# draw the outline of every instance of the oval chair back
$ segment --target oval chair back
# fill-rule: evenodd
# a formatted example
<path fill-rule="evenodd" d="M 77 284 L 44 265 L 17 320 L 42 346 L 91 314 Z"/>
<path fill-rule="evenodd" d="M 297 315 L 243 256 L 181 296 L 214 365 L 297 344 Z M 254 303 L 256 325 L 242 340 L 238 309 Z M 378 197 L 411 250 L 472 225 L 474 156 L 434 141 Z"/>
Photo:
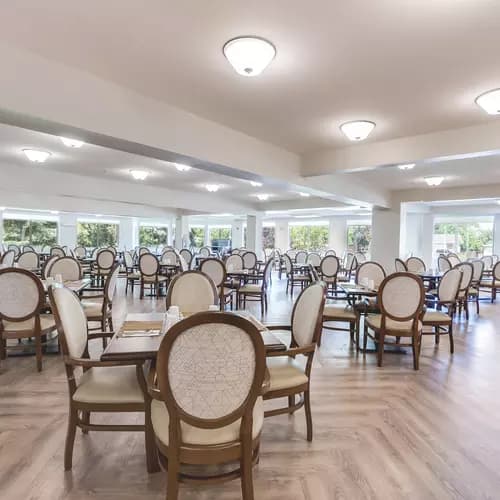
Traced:
<path fill-rule="evenodd" d="M 254 252 L 250 251 L 246 251 L 242 256 L 243 260 L 243 268 L 246 269 L 252 270 L 256 268 L 257 262 L 257 256 Z"/>
<path fill-rule="evenodd" d="M 35 248 L 33 246 L 29 245 L 24 245 L 22 249 L 23 252 L 35 252 Z"/>
<path fill-rule="evenodd" d="M 302 250 L 297 252 L 295 258 L 295 262 L 299 264 L 305 264 L 307 259 L 307 252 Z"/>
<path fill-rule="evenodd" d="M 372 261 L 366 261 L 359 266 L 357 270 L 355 279 L 355 283 L 365 286 L 370 286 L 377 291 L 383 281 L 387 277 L 384 269 L 379 263 Z M 370 283 L 371 281 L 373 285 Z"/>
<path fill-rule="evenodd" d="M 0 262 L 3 266 L 8 267 L 13 267 L 15 258 L 16 256 L 15 252 L 13 249 L 9 249 L 3 254 L 1 259 Z"/>
<path fill-rule="evenodd" d="M 218 305 L 219 301 L 217 290 L 214 281 L 206 274 L 200 271 L 189 271 L 176 275 L 172 280 L 167 291 L 166 304 L 167 309 L 173 305 L 178 306 L 181 312 L 190 314 L 199 312 L 208 311 L 210 305 Z"/>
<path fill-rule="evenodd" d="M 293 262 L 295 261 L 298 251 L 294 249 L 289 249 L 286 253 L 286 255 L 288 255 L 292 261 Z"/>
<path fill-rule="evenodd" d="M 120 268 L 119 264 L 115 264 L 113 268 L 107 277 L 104 289 L 104 298 L 108 305 L 111 306 L 116 291 Z"/>
<path fill-rule="evenodd" d="M 462 273 L 460 269 L 456 268 L 453 268 L 446 271 L 442 277 L 439 283 L 437 291 L 438 299 L 439 303 L 454 306 L 456 301 L 459 290 L 462 277 Z"/>
<path fill-rule="evenodd" d="M 475 259 L 471 261 L 473 268 L 472 285 L 477 286 L 478 286 L 482 279 L 483 274 L 484 270 L 484 261 L 477 259 Z"/>
<path fill-rule="evenodd" d="M 62 247 L 58 246 L 55 246 L 50 249 L 50 256 L 64 257 L 66 255 L 64 250 Z"/>
<path fill-rule="evenodd" d="M 231 254 L 226 258 L 225 263 L 226 273 L 230 273 L 234 271 L 238 271 L 243 270 L 244 266 L 244 264 L 242 256 L 238 254 Z"/>
<path fill-rule="evenodd" d="M 149 248 L 145 247 L 140 247 L 138 251 L 138 253 L 139 257 L 145 254 L 150 253 L 150 252 Z"/>
<path fill-rule="evenodd" d="M 18 258 L 17 262 L 20 268 L 26 269 L 31 271 L 38 270 L 39 266 L 39 256 L 36 252 L 32 251 L 23 251 Z"/>
<path fill-rule="evenodd" d="M 223 285 L 226 280 L 226 271 L 224 263 L 220 259 L 214 258 L 208 258 L 203 260 L 200 267 L 200 271 L 204 273 L 212 279 L 216 287 L 219 288 Z"/>
<path fill-rule="evenodd" d="M 459 290 L 459 297 L 466 295 L 468 290 L 471 285 L 473 277 L 473 267 L 471 263 L 467 262 L 463 262 L 453 267 L 462 271 L 462 275 Z"/>
<path fill-rule="evenodd" d="M 406 267 L 409 272 L 419 273 L 427 271 L 426 270 L 426 266 L 423 260 L 417 257 L 409 257 L 406 262 Z"/>
<path fill-rule="evenodd" d="M 125 267 L 129 270 L 133 268 L 134 264 L 134 260 L 131 252 L 129 251 L 125 251 L 123 254 Z"/>
<path fill-rule="evenodd" d="M 83 246 L 78 246 L 74 248 L 74 253 L 77 259 L 83 259 L 86 257 L 87 251 L 86 253 L 86 248 Z"/>
<path fill-rule="evenodd" d="M 448 255 L 448 259 L 452 267 L 453 267 L 461 263 L 460 259 L 456 254 L 452 253 L 451 253 L 449 254 Z"/>
<path fill-rule="evenodd" d="M 289 254 L 287 253 L 283 255 L 283 259 L 285 266 L 285 270 L 287 275 L 291 275 L 293 272 L 293 265 L 292 260 Z"/>
<path fill-rule="evenodd" d="M 7 248 L 7 250 L 12 250 L 14 253 L 14 257 L 17 257 L 21 252 L 21 250 L 19 246 L 15 244 L 9 244 Z"/>
<path fill-rule="evenodd" d="M 192 266 L 191 265 L 192 260 L 193 256 L 192 252 L 189 249 L 185 248 L 183 249 L 181 249 L 179 253 L 184 259 L 188 267 Z"/>
<path fill-rule="evenodd" d="M 159 272 L 160 264 L 157 257 L 153 254 L 149 253 L 145 253 L 140 255 L 139 262 L 139 270 L 142 276 L 150 278 L 156 276 Z"/>
<path fill-rule="evenodd" d="M 339 260 L 336 256 L 332 255 L 326 255 L 322 260 L 320 264 L 320 274 L 322 278 L 326 278 L 330 281 L 336 278 L 340 268 L 340 264 Z"/>
<path fill-rule="evenodd" d="M 60 257 L 54 256 L 50 256 L 43 264 L 41 273 L 42 279 L 45 279 L 50 276 L 50 270 L 52 266 L 59 258 Z"/>
<path fill-rule="evenodd" d="M 100 249 L 96 256 L 96 263 L 98 267 L 99 272 L 102 273 L 108 271 L 110 271 L 113 266 L 115 262 L 115 256 L 113 252 L 107 249 Z"/>
<path fill-rule="evenodd" d="M 331 249 L 327 250 L 324 254 L 324 256 L 336 256 L 336 254 L 335 250 Z"/>
<path fill-rule="evenodd" d="M 159 262 L 163 265 L 169 265 L 173 266 L 177 265 L 178 257 L 175 251 L 173 250 L 165 250 L 161 256 L 161 261 Z"/>
<path fill-rule="evenodd" d="M 491 256 L 483 256 L 481 259 L 481 260 L 484 264 L 484 268 L 485 270 L 489 270 L 492 269 L 493 265 L 493 257 Z"/>
<path fill-rule="evenodd" d="M 82 279 L 83 274 L 81 266 L 77 259 L 72 257 L 66 256 L 57 259 L 53 262 L 49 270 L 48 275 L 50 277 L 56 277 L 59 273 L 62 277 L 63 281 L 74 281 Z"/>
<path fill-rule="evenodd" d="M 441 254 L 438 258 L 438 270 L 441 272 L 445 272 L 450 269 L 452 268 L 452 266 L 450 262 L 446 256 L 442 255 Z"/>
<path fill-rule="evenodd" d="M 209 247 L 205 246 L 201 248 L 200 247 L 199 254 L 202 257 L 210 257 L 211 253 L 211 249 Z"/>
<path fill-rule="evenodd" d="M 310 264 L 315 267 L 319 267 L 321 263 L 321 256 L 317 253 L 314 252 L 307 255 L 306 262 L 308 264 Z"/>
<path fill-rule="evenodd" d="M 396 272 L 407 272 L 408 269 L 407 268 L 406 264 L 402 259 L 398 258 L 396 258 L 395 261 L 395 268 Z"/>

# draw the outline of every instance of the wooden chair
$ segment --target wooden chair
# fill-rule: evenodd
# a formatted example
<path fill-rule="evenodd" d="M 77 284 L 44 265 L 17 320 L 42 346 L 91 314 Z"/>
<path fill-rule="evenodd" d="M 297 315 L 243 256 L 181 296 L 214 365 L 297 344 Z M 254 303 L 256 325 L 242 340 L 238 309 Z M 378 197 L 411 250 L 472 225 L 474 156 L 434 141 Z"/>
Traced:
<path fill-rule="evenodd" d="M 50 256 L 64 257 L 66 254 L 63 248 L 59 246 L 55 246 L 50 249 Z"/>
<path fill-rule="evenodd" d="M 180 250 L 180 254 L 184 259 L 189 269 L 190 269 L 192 264 L 193 256 L 192 252 L 188 249 L 186 248 L 184 248 Z"/>
<path fill-rule="evenodd" d="M 0 260 L 0 264 L 3 266 L 8 267 L 13 267 L 16 255 L 15 251 L 12 249 L 8 249 L 2 256 Z"/>
<path fill-rule="evenodd" d="M 245 309 L 247 300 L 254 301 L 260 301 L 261 309 L 261 314 L 263 315 L 267 312 L 268 304 L 267 292 L 270 280 L 273 262 L 270 258 L 266 264 L 262 275 L 262 279 L 260 283 L 247 283 L 239 287 L 236 292 L 237 296 L 237 308 L 241 308 L 242 304 Z"/>
<path fill-rule="evenodd" d="M 21 349 L 26 347 L 18 344 L 7 347 L 7 339 L 14 339 L 19 340 L 33 337 L 35 346 L 37 370 L 42 371 L 42 347 L 51 339 L 48 339 L 49 334 L 55 331 L 56 327 L 53 316 L 41 313 L 45 306 L 45 292 L 41 280 L 34 274 L 29 271 L 18 268 L 0 269 L 0 359 L 6 359 L 7 349 Z"/>
<path fill-rule="evenodd" d="M 295 256 L 295 263 L 298 264 L 306 264 L 307 262 L 307 252 L 303 250 L 298 250 Z"/>
<path fill-rule="evenodd" d="M 364 343 L 364 352 L 366 352 L 367 340 L 369 336 L 377 346 L 377 364 L 380 368 L 383 363 L 384 346 L 397 344 L 401 346 L 412 347 L 414 369 L 418 371 L 421 341 L 422 323 L 420 319 L 423 308 L 425 293 L 422 280 L 414 274 L 406 272 L 397 272 L 385 278 L 380 287 L 378 294 L 378 302 L 381 312 L 380 314 L 369 314 L 365 322 Z M 411 343 L 401 344 L 401 338 L 407 338 L 411 338 Z M 395 337 L 396 341 L 392 342 L 386 340 L 387 336 Z"/>
<path fill-rule="evenodd" d="M 408 270 L 406 263 L 401 259 L 400 258 L 396 258 L 395 261 L 395 268 L 396 272 L 407 272 Z"/>
<path fill-rule="evenodd" d="M 74 281 L 82 279 L 83 273 L 81 266 L 78 260 L 74 258 L 69 256 L 58 258 L 51 265 L 48 273 L 48 277 L 56 277 L 57 275 L 61 275 L 63 281 Z"/>
<path fill-rule="evenodd" d="M 18 266 L 23 269 L 34 272 L 39 271 L 40 263 L 39 259 L 39 255 L 35 252 L 30 250 L 25 250 L 19 256 L 17 260 Z"/>
<path fill-rule="evenodd" d="M 300 272 L 294 268 L 293 263 L 289 255 L 286 253 L 283 257 L 285 266 L 287 281 L 286 292 L 287 294 L 290 289 L 290 293 L 293 298 L 294 288 L 299 285 L 302 291 L 310 282 L 310 278 L 308 273 Z"/>
<path fill-rule="evenodd" d="M 461 263 L 461 261 L 457 254 L 453 253 L 449 253 L 447 257 L 452 267 L 453 267 Z"/>
<path fill-rule="evenodd" d="M 311 265 L 317 268 L 320 266 L 321 262 L 321 256 L 317 253 L 313 252 L 309 254 L 308 254 L 306 259 L 306 263 Z"/>
<path fill-rule="evenodd" d="M 49 256 L 45 261 L 42 267 L 41 272 L 41 276 L 43 280 L 50 276 L 50 270 L 52 266 L 59 258 L 60 257 L 54 256 Z"/>
<path fill-rule="evenodd" d="M 434 335 L 436 344 L 439 344 L 440 335 L 446 334 L 449 336 L 450 346 L 450 353 L 454 353 L 453 328 L 453 316 L 455 309 L 462 276 L 461 270 L 455 267 L 445 272 L 440 281 L 437 291 L 437 301 L 435 304 L 435 309 L 426 309 L 422 321 L 424 327 L 428 326 L 433 328 L 433 331 L 429 332 L 422 330 L 422 335 Z M 443 312 L 443 308 L 447 308 L 447 312 Z"/>
<path fill-rule="evenodd" d="M 499 262 L 495 263 L 491 272 L 491 278 L 483 277 L 480 283 L 480 290 L 490 291 L 491 296 L 491 303 L 493 303 L 496 299 L 497 290 L 500 288 L 500 269 Z"/>
<path fill-rule="evenodd" d="M 77 428 L 81 428 L 85 435 L 90 431 L 140 431 L 145 433 L 146 454 L 148 471 L 153 472 L 158 471 L 158 465 L 155 459 L 154 435 L 152 429 L 150 413 L 150 401 L 141 361 L 134 362 L 126 361 L 100 361 L 89 358 L 88 344 L 90 340 L 113 337 L 113 332 L 87 333 L 87 319 L 77 296 L 68 289 L 51 287 L 48 292 L 59 334 L 68 383 L 70 408 L 64 456 L 64 470 L 71 470 L 74 442 Z M 129 413 L 138 412 L 145 413 L 145 423 L 137 425 L 120 423 L 110 424 L 91 424 L 91 413 Z M 83 374 L 79 375 L 79 368 L 83 368 Z"/>
<path fill-rule="evenodd" d="M 167 499 L 177 500 L 180 481 L 201 484 L 241 478 L 242 499 L 253 500 L 252 466 L 258 461 L 260 437 L 264 416 L 262 396 L 266 369 L 265 350 L 261 335 L 255 326 L 245 319 L 232 314 L 211 312 L 197 314 L 174 325 L 163 339 L 158 353 L 155 377 L 159 388 L 151 388 L 153 399 L 151 407 L 152 421 L 160 458 L 167 471 Z M 207 466 L 207 474 L 198 476 L 183 470 L 188 465 Z M 211 473 L 216 465 L 227 467 L 219 473 Z M 185 370 L 183 366 L 196 366 L 196 370 Z"/>
<path fill-rule="evenodd" d="M 242 255 L 243 263 L 243 269 L 247 269 L 250 271 L 256 270 L 257 266 L 257 255 L 254 253 L 256 252 L 248 251 Z"/>
<path fill-rule="evenodd" d="M 216 287 L 219 297 L 220 310 L 223 311 L 228 303 L 233 310 L 233 298 L 235 289 L 225 286 L 227 276 L 226 275 L 226 269 L 224 263 L 219 259 L 213 257 L 203 260 L 199 270 L 209 276 L 213 281 Z"/>
<path fill-rule="evenodd" d="M 215 284 L 211 278 L 203 272 L 191 270 L 177 275 L 172 280 L 167 291 L 166 304 L 166 309 L 173 305 L 178 306 L 181 313 L 186 315 L 194 313 L 208 311 L 210 306 L 218 305 L 219 298 Z"/>
<path fill-rule="evenodd" d="M 310 379 L 313 360 L 317 342 L 320 337 L 325 297 L 325 286 L 320 282 L 316 282 L 304 289 L 298 297 L 293 309 L 291 319 L 291 326 L 268 326 L 268 329 L 276 331 L 282 330 L 291 331 L 291 345 L 285 352 L 268 353 L 267 365 L 270 379 L 269 391 L 263 396 L 265 400 L 288 397 L 288 406 L 266 411 L 265 418 L 286 413 L 292 414 L 303 406 L 305 407 L 307 431 L 307 440 L 312 442 L 313 434 L 313 429 L 310 399 Z M 296 361 L 297 356 L 305 356 L 305 367 Z M 295 403 L 295 395 L 303 395 L 298 403 Z"/>
<path fill-rule="evenodd" d="M 111 271 L 115 262 L 115 256 L 113 252 L 107 249 L 101 249 L 96 252 L 95 266 L 91 273 L 94 283 L 98 286 L 104 287 L 104 282 L 105 278 Z"/>
<path fill-rule="evenodd" d="M 468 304 L 469 300 L 468 296 L 470 287 L 472 282 L 473 274 L 473 267 L 471 263 L 467 262 L 462 262 L 453 267 L 462 270 L 462 277 L 457 298 L 458 314 L 461 315 L 462 309 L 465 311 L 466 319 L 469 320 L 469 313 Z"/>
<path fill-rule="evenodd" d="M 476 306 L 476 313 L 479 314 L 480 309 L 479 304 L 480 288 L 480 284 L 483 278 L 484 266 L 484 261 L 477 259 L 475 259 L 470 261 L 473 267 L 473 272 L 471 284 L 469 288 L 468 299 L 471 302 L 475 302 Z"/>
<path fill-rule="evenodd" d="M 81 246 L 76 246 L 74 250 L 74 253 L 77 259 L 85 259 L 87 255 L 87 252 L 85 247 L 80 245 Z"/>
<path fill-rule="evenodd" d="M 160 287 L 166 288 L 168 279 L 166 276 L 160 275 L 160 264 L 157 257 L 150 253 L 144 253 L 139 258 L 139 270 L 141 275 L 140 284 L 140 298 L 143 299 L 144 295 L 144 290 L 146 286 L 150 286 L 151 294 L 155 293 L 156 297 L 160 296 Z"/>
<path fill-rule="evenodd" d="M 420 273 L 426 271 L 426 267 L 425 262 L 421 259 L 417 257 L 409 257 L 406 262 L 406 268 L 408 272 Z"/>

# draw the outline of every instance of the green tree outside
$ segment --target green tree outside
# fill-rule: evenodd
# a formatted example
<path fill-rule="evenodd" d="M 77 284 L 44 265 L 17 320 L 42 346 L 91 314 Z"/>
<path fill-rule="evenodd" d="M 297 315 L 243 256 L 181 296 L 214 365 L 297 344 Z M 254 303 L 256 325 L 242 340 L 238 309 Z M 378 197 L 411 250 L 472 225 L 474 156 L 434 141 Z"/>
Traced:
<path fill-rule="evenodd" d="M 434 227 L 434 234 L 439 234 L 454 235 L 458 236 L 458 246 L 457 253 L 465 255 L 472 252 L 478 255 L 483 255 L 485 247 L 491 247 L 493 243 L 493 224 L 469 223 L 437 223 Z M 439 249 L 443 251 L 447 249 Z"/>
<path fill-rule="evenodd" d="M 274 249 L 275 247 L 275 227 L 273 226 L 264 226 L 262 229 L 262 240 L 263 248 L 266 249 Z"/>
<path fill-rule="evenodd" d="M 141 225 L 139 229 L 139 242 L 140 246 L 150 247 L 163 245 L 167 245 L 168 241 L 168 228 L 163 226 L 149 226 Z"/>
<path fill-rule="evenodd" d="M 371 241 L 371 225 L 349 225 L 347 231 L 347 244 L 349 252 L 359 252 L 364 253 L 368 252 Z"/>
<path fill-rule="evenodd" d="M 205 232 L 204 227 L 196 227 L 192 226 L 194 227 L 190 227 L 189 237 L 190 241 L 190 246 L 193 248 L 200 248 L 204 246 L 205 236 Z"/>
<path fill-rule="evenodd" d="M 298 226 L 290 226 L 290 247 L 297 250 L 318 251 L 322 251 L 326 249 L 328 245 L 329 235 L 329 227 L 326 225 L 308 225 Z"/>
<path fill-rule="evenodd" d="M 118 242 L 118 224 L 102 223 L 96 223 L 78 222 L 77 229 L 77 244 L 85 247 L 94 248 L 99 248 L 111 246 L 117 246 Z"/>
<path fill-rule="evenodd" d="M 4 242 L 7 244 L 15 244 L 21 246 L 26 245 L 41 246 L 53 246 L 57 244 L 58 232 L 58 225 L 56 221 L 31 220 L 13 219 L 6 219 L 3 221 L 4 235 Z"/>

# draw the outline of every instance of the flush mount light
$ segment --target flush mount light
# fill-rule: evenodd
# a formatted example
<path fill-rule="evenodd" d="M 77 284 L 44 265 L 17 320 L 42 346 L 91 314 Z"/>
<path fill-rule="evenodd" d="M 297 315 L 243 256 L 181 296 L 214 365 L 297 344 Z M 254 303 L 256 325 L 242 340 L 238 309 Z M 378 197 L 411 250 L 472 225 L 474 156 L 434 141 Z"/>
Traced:
<path fill-rule="evenodd" d="M 375 123 L 370 121 L 363 121 L 352 121 L 344 123 L 340 127 L 341 130 L 348 139 L 352 141 L 360 141 L 366 139 L 375 127 Z"/>
<path fill-rule="evenodd" d="M 299 195 L 302 197 L 310 197 L 310 193 L 303 192 L 299 192 Z"/>
<path fill-rule="evenodd" d="M 102 217 L 102 214 L 95 214 L 96 217 Z"/>
<path fill-rule="evenodd" d="M 276 50 L 273 44 L 262 38 L 251 36 L 239 37 L 229 40 L 223 47 L 223 53 L 238 74 L 249 77 L 256 76 L 262 73 L 274 58 L 276 54 Z"/>
<path fill-rule="evenodd" d="M 495 89 L 486 92 L 477 97 L 475 101 L 477 105 L 481 107 L 487 113 L 491 115 L 496 115 L 500 114 L 500 89 Z"/>
<path fill-rule="evenodd" d="M 178 171 L 183 172 L 189 171 L 192 167 L 188 165 L 183 164 L 175 163 L 175 167 Z"/>
<path fill-rule="evenodd" d="M 205 185 L 206 190 L 210 192 L 217 192 L 220 188 L 220 186 L 216 184 L 209 184 Z"/>
<path fill-rule="evenodd" d="M 83 141 L 69 138 L 61 137 L 60 138 L 61 140 L 64 145 L 71 148 L 80 148 L 84 143 Z"/>
<path fill-rule="evenodd" d="M 255 187 L 262 187 L 263 185 L 263 183 L 256 181 L 249 181 L 252 186 Z"/>
<path fill-rule="evenodd" d="M 30 161 L 38 163 L 44 163 L 51 155 L 51 153 L 45 151 L 30 149 L 23 149 L 23 151 L 26 156 Z"/>
<path fill-rule="evenodd" d="M 50 213 L 55 215 L 59 214 L 59 211 L 55 210 L 51 210 Z"/>
<path fill-rule="evenodd" d="M 265 201 L 269 199 L 270 195 L 268 194 L 257 194 L 256 197 L 261 201 Z"/>
<path fill-rule="evenodd" d="M 444 178 L 445 177 L 439 176 L 430 176 L 428 177 L 424 177 L 425 182 L 430 186 L 434 187 L 437 186 L 438 186 L 443 182 Z"/>
<path fill-rule="evenodd" d="M 135 169 L 134 170 L 130 170 L 130 173 L 135 180 L 140 180 L 142 181 L 146 179 L 150 174 L 151 173 L 145 170 Z"/>
<path fill-rule="evenodd" d="M 401 170 L 409 170 L 414 168 L 416 164 L 414 163 L 410 163 L 408 164 L 402 164 L 398 165 L 398 168 Z"/>

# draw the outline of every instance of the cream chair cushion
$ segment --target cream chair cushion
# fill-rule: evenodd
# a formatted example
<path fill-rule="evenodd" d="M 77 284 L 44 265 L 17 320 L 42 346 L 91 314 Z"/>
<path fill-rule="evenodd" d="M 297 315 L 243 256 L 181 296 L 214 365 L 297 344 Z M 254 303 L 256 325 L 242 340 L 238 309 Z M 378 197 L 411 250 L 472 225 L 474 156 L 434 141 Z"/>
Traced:
<path fill-rule="evenodd" d="M 184 443 L 194 445 L 214 445 L 232 442 L 239 440 L 240 434 L 241 418 L 231 424 L 217 429 L 204 429 L 192 426 L 184 422 L 181 422 L 182 439 Z M 163 401 L 153 400 L 151 406 L 151 418 L 154 431 L 158 439 L 164 444 L 168 446 L 169 440 L 169 414 Z M 258 397 L 256 401 L 253 412 L 253 421 L 252 438 L 255 439 L 261 431 L 264 418 L 264 411 L 262 397 Z"/>
<path fill-rule="evenodd" d="M 244 293 L 260 293 L 262 290 L 262 286 L 258 284 L 248 284 L 241 286 L 238 290 L 239 292 Z"/>
<path fill-rule="evenodd" d="M 135 366 L 117 366 L 115 367 L 93 367 L 85 372 L 83 374 L 79 381 L 77 389 L 73 396 L 73 400 L 82 403 L 113 404 L 140 403 L 144 403 L 144 396 L 137 378 Z"/>
<path fill-rule="evenodd" d="M 424 324 L 429 323 L 441 322 L 442 323 L 446 322 L 447 323 L 451 323 L 452 320 L 450 316 L 446 313 L 442 311 L 430 309 L 428 309 L 425 313 L 423 318 L 423 322 Z"/>
<path fill-rule="evenodd" d="M 326 320 L 329 318 L 347 321 L 353 321 L 357 319 L 357 317 L 352 307 L 345 304 L 345 302 L 340 304 L 333 303 L 329 303 L 324 306 L 323 319 Z"/>
<path fill-rule="evenodd" d="M 386 330 L 389 331 L 405 332 L 410 333 L 413 321 L 412 320 L 406 321 L 396 321 L 386 317 Z M 372 328 L 377 329 L 377 330 L 381 328 L 381 320 L 382 316 L 378 314 L 367 315 L 367 325 Z M 422 325 L 421 321 L 418 321 L 418 330 L 422 330 Z"/>
<path fill-rule="evenodd" d="M 267 359 L 267 366 L 270 377 L 270 384 L 269 391 L 273 391 L 295 387 L 304 384 L 308 382 L 308 378 L 304 372 L 304 370 L 298 362 L 292 358 L 284 356 L 280 357 L 271 357 Z"/>
<path fill-rule="evenodd" d="M 127 278 L 128 279 L 138 280 L 141 279 L 141 274 L 136 272 L 131 272 L 133 273 L 128 273 Z"/>
<path fill-rule="evenodd" d="M 83 301 L 82 300 L 81 304 L 84 310 L 86 317 L 91 317 L 102 316 L 103 298 Z"/>
<path fill-rule="evenodd" d="M 153 283 L 157 281 L 159 282 L 163 282 L 167 280 L 167 277 L 165 276 L 160 275 L 156 276 L 145 276 L 143 277 L 143 281 L 147 283 Z"/>
<path fill-rule="evenodd" d="M 35 327 L 35 318 L 31 318 L 21 322 L 12 322 L 4 320 L 3 322 L 4 330 L 7 332 L 33 331 Z M 54 330 L 56 327 L 55 321 L 52 315 L 46 314 L 40 316 L 41 332 Z"/>

